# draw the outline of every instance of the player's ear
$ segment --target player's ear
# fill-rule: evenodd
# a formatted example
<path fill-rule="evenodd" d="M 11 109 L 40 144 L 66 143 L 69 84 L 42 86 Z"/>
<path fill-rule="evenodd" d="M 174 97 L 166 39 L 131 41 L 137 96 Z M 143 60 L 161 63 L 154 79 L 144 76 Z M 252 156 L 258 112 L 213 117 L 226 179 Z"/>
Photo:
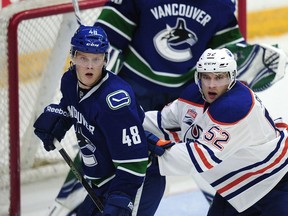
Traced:
<path fill-rule="evenodd" d="M 77 51 L 71 48 L 70 51 L 70 60 L 71 58 L 70 64 L 76 65 L 75 64 L 75 58 L 77 54 Z"/>

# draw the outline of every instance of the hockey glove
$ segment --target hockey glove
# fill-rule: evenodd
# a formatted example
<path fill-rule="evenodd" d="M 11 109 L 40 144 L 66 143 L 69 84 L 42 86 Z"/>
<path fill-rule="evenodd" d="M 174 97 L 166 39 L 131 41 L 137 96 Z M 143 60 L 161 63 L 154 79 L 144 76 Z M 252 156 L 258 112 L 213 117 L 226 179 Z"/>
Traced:
<path fill-rule="evenodd" d="M 64 136 L 66 132 L 71 128 L 72 122 L 69 116 L 68 112 L 62 110 L 60 106 L 58 105 L 52 104 L 48 106 L 47 106 L 44 111 L 38 118 L 33 125 L 35 129 L 34 132 L 42 141 L 44 145 L 45 151 L 55 150 L 54 141 L 55 138 L 60 142 Z"/>
<path fill-rule="evenodd" d="M 129 196 L 123 193 L 112 193 L 114 194 L 110 194 L 107 199 L 104 207 L 103 216 L 131 216 L 133 208 L 133 204 Z"/>
<path fill-rule="evenodd" d="M 150 150 L 152 154 L 154 154 L 158 156 L 162 156 L 164 154 L 165 150 L 173 146 L 175 143 L 170 140 L 164 140 L 159 138 L 152 133 L 145 131 L 146 136 L 148 145 L 148 149 Z"/>

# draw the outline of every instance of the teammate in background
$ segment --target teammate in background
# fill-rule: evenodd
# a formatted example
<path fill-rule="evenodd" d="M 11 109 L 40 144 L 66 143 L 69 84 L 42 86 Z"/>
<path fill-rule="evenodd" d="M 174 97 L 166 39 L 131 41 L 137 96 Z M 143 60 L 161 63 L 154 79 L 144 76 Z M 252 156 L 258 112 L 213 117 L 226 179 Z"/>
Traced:
<path fill-rule="evenodd" d="M 84 176 L 89 180 L 98 197 L 104 202 L 104 214 L 100 213 L 88 195 L 77 211 L 78 216 L 101 215 L 130 216 L 134 210 L 133 203 L 140 201 L 136 199 L 141 191 L 140 189 L 143 183 L 148 162 L 148 154 L 146 138 L 142 125 L 144 116 L 144 112 L 135 100 L 134 94 L 130 86 L 120 78 L 106 69 L 109 42 L 106 34 L 102 28 L 97 26 L 85 26 L 81 25 L 75 33 L 71 40 L 71 54 L 72 62 L 71 66 L 61 79 L 61 87 L 62 97 L 59 104 L 50 104 L 39 117 L 34 124 L 36 134 L 43 142 L 46 151 L 55 150 L 54 139 L 61 141 L 68 129 L 73 125 L 81 152 L 81 162 Z"/>
<path fill-rule="evenodd" d="M 173 146 L 158 158 L 161 175 L 199 175 L 214 187 L 217 192 L 207 216 L 254 215 L 275 215 L 284 216 L 288 215 L 288 176 L 287 172 L 288 158 L 288 126 L 283 123 L 275 123 L 262 103 L 252 90 L 240 82 L 236 80 L 237 70 L 237 65 L 232 53 L 226 48 L 221 49 L 207 49 L 200 58 L 197 64 L 197 71 L 195 77 L 196 83 L 189 85 L 183 92 L 178 99 L 166 106 L 161 112 L 151 111 L 146 113 L 144 126 L 158 129 L 159 134 L 165 129 L 180 127 L 183 142 Z M 157 138 L 155 137 L 147 140 L 153 144 L 157 143 Z M 158 115 L 158 121 L 154 117 Z"/>
<path fill-rule="evenodd" d="M 178 0 L 172 1 L 120 0 L 118 1 L 108 1 L 97 20 L 96 25 L 102 26 L 108 34 L 113 50 L 110 64 L 114 63 L 112 71 L 118 71 L 118 75 L 130 83 L 138 101 L 145 111 L 154 110 L 161 110 L 164 106 L 178 97 L 180 93 L 189 83 L 194 82 L 195 64 L 206 48 L 214 48 L 227 47 L 237 55 L 238 69 L 238 78 L 246 83 L 255 90 L 262 90 L 268 87 L 279 79 L 283 77 L 284 69 L 280 67 L 280 58 L 283 54 L 281 50 L 269 46 L 247 45 L 240 32 L 235 14 L 235 4 L 230 0 L 194 0 L 188 1 Z M 288 57 L 284 56 L 285 62 Z M 119 52 L 119 58 L 116 57 Z"/>

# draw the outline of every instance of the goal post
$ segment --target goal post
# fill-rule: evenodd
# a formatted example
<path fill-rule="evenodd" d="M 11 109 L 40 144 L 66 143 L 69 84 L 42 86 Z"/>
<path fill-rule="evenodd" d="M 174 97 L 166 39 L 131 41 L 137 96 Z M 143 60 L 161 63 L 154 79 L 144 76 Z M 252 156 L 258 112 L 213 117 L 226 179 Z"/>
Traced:
<path fill-rule="evenodd" d="M 68 167 L 59 155 L 45 152 L 41 147 L 41 143 L 33 134 L 33 124 L 36 117 L 48 102 L 60 100 L 59 80 L 67 66 L 67 61 L 69 57 L 70 39 L 78 26 L 71 0 L 26 0 L 8 6 L 1 10 L 0 23 L 2 31 L 0 35 L 1 57 L 0 77 L 1 113 L 1 123 L 0 130 L 1 134 L 0 149 L 2 156 L 0 160 L 0 191 L 1 195 L 0 202 L 1 206 L 0 215 L 20 215 L 21 203 L 21 182 L 35 181 L 49 176 L 58 175 L 68 171 Z M 107 0 L 81 0 L 79 5 L 83 19 L 83 24 L 93 24 L 99 14 L 101 7 Z M 76 143 L 74 133 L 63 140 L 64 145 L 72 140 Z M 75 155 L 79 149 L 66 145 L 71 155 Z"/>
<path fill-rule="evenodd" d="M 245 39 L 247 39 L 247 0 L 238 0 L 237 3 L 237 15 L 239 27 L 242 34 Z"/>

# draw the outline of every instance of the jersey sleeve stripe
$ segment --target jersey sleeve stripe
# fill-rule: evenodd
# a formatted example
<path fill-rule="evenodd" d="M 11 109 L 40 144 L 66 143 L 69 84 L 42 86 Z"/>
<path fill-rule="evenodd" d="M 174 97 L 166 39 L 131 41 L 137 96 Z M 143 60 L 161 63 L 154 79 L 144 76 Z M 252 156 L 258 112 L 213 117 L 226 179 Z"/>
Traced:
<path fill-rule="evenodd" d="M 199 143 L 208 153 L 210 157 L 213 161 L 213 162 L 218 164 L 222 162 L 222 160 L 216 157 L 214 153 L 211 149 L 206 146 Z"/>
<path fill-rule="evenodd" d="M 285 142 L 285 145 L 280 154 L 274 161 L 265 167 L 262 168 L 257 171 L 251 172 L 245 174 L 233 181 L 221 188 L 217 189 L 218 192 L 222 194 L 223 193 L 228 190 L 243 182 L 243 181 L 247 181 L 250 178 L 260 174 L 261 175 L 262 173 L 264 177 L 265 175 L 264 173 L 268 171 L 270 168 L 279 169 L 279 165 L 282 160 L 287 153 L 288 145 L 288 138 Z M 287 162 L 287 160 L 286 162 L 281 162 L 284 163 L 286 166 Z M 280 167 L 284 165 L 282 164 L 281 164 Z M 277 142 L 280 143 L 281 143 L 281 141 Z M 270 171 L 272 173 L 273 171 L 274 170 Z M 267 174 L 266 175 L 267 177 Z"/>
<path fill-rule="evenodd" d="M 229 179 L 230 179 L 242 172 L 248 171 L 252 169 L 254 169 L 264 164 L 268 163 L 279 150 L 281 148 L 283 139 L 284 137 L 284 133 L 281 133 L 281 137 L 275 149 L 268 155 L 266 159 L 260 162 L 253 164 L 250 165 L 234 171 L 235 172 L 231 172 L 221 178 L 220 178 L 212 183 L 210 184 L 214 187 L 221 184 Z M 285 145 L 287 145 L 286 143 Z M 287 144 L 287 141 L 286 142 Z"/>
<path fill-rule="evenodd" d="M 260 182 L 272 176 L 282 170 L 288 164 L 288 160 L 285 160 L 287 161 L 280 166 L 273 170 L 272 172 L 265 174 L 262 175 L 252 181 L 251 181 L 238 189 L 231 192 L 226 195 L 221 194 L 228 200 L 231 199 L 240 194 L 244 191 L 250 188 Z"/>
<path fill-rule="evenodd" d="M 168 132 L 171 133 L 175 141 L 176 142 L 180 142 L 181 140 L 177 133 L 178 132 L 170 131 Z"/>
<path fill-rule="evenodd" d="M 188 141 L 186 144 L 186 147 L 192 162 L 195 167 L 197 171 L 197 172 L 202 173 L 203 171 L 197 161 L 194 155 L 190 146 L 190 144 Z"/>
<path fill-rule="evenodd" d="M 195 167 L 199 173 L 201 173 L 208 169 L 214 168 L 213 167 L 214 165 L 212 164 L 217 164 L 221 163 L 221 160 L 215 156 L 215 155 L 212 150 L 198 142 L 190 143 L 189 142 L 186 144 L 188 152 L 193 164 L 195 165 Z M 193 148 L 189 145 L 194 145 L 194 147 Z M 199 163 L 201 160 L 201 164 Z M 206 156 L 210 155 L 209 156 L 209 157 Z"/>
<path fill-rule="evenodd" d="M 198 144 L 194 143 L 194 148 L 195 146 L 196 151 L 201 159 L 203 164 L 205 165 L 207 169 L 209 169 L 213 168 L 213 165 L 209 163 L 209 162 L 206 158 L 204 154 L 200 148 L 199 149 Z"/>
<path fill-rule="evenodd" d="M 145 175 L 145 173 L 136 172 L 132 170 L 128 169 L 124 167 L 118 166 L 117 168 L 118 170 L 122 170 L 123 171 L 131 174 L 135 176 L 144 177 Z"/>

